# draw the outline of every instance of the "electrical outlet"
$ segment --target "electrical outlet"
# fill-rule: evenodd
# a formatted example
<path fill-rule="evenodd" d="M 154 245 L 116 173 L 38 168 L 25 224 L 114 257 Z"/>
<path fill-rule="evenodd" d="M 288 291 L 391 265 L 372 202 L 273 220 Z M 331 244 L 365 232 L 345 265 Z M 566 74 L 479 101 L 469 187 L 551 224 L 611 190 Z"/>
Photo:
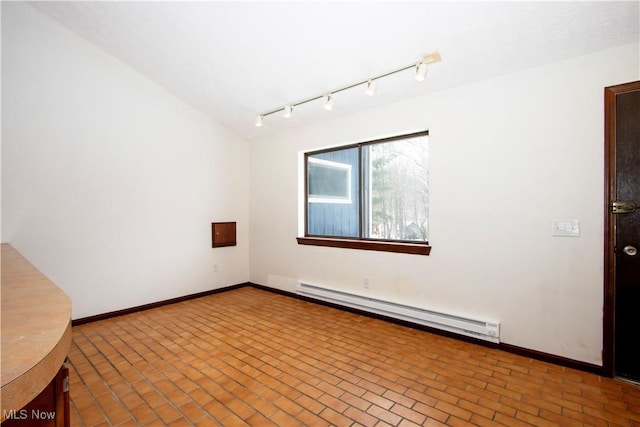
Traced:
<path fill-rule="evenodd" d="M 218 264 L 214 264 L 213 267 L 213 272 L 217 272 L 216 273 L 219 271 L 218 266 Z"/>
<path fill-rule="evenodd" d="M 363 277 L 362 282 L 362 284 L 363 288 L 368 289 L 369 289 L 369 278 L 367 277 Z"/>

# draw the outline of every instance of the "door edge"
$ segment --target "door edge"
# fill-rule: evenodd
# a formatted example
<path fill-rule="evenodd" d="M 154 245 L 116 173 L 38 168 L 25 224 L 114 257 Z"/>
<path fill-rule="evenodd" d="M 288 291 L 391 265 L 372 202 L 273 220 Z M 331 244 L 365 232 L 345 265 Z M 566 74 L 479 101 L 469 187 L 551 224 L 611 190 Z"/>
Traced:
<path fill-rule="evenodd" d="M 604 233 L 603 316 L 603 345 L 602 349 L 603 369 L 603 374 L 611 377 L 615 377 L 615 256 L 614 252 L 615 244 L 615 218 L 610 209 L 610 202 L 616 198 L 617 191 L 616 182 L 616 95 L 640 89 L 640 80 L 627 83 L 604 87 L 604 185 Z"/>

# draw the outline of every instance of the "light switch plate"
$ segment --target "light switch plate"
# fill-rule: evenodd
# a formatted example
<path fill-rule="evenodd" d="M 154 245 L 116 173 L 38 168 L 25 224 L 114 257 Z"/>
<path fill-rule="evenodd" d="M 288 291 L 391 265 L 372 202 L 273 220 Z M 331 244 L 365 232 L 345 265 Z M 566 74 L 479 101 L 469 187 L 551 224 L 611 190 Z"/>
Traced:
<path fill-rule="evenodd" d="M 580 220 L 552 220 L 552 236 L 567 237 L 580 237 Z"/>

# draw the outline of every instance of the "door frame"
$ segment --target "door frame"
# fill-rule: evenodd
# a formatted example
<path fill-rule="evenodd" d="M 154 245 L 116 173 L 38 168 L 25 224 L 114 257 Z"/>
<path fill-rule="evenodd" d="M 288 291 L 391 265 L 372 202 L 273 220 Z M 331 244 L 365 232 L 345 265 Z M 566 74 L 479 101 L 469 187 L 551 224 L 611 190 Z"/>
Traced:
<path fill-rule="evenodd" d="M 605 87 L 604 92 L 605 119 L 604 124 L 604 174 L 605 178 L 604 195 L 604 281 L 603 324 L 603 349 L 602 353 L 603 365 L 603 373 L 611 377 L 615 376 L 615 290 L 616 286 L 615 263 L 615 215 L 610 212 L 610 202 L 614 200 L 617 193 L 616 172 L 616 96 L 623 93 L 640 90 L 640 81 Z"/>

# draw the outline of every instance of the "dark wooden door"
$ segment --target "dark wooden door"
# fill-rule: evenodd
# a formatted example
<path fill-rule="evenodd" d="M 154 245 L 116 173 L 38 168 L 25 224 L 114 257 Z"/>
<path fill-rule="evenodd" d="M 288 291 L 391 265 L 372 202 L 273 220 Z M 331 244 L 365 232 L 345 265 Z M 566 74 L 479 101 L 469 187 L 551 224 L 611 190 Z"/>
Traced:
<path fill-rule="evenodd" d="M 608 267 L 613 294 L 611 299 L 613 315 L 613 374 L 640 382 L 640 81 L 627 84 L 611 87 L 605 92 L 607 99 L 608 139 L 609 167 L 610 171 L 608 214 L 609 261 Z"/>

